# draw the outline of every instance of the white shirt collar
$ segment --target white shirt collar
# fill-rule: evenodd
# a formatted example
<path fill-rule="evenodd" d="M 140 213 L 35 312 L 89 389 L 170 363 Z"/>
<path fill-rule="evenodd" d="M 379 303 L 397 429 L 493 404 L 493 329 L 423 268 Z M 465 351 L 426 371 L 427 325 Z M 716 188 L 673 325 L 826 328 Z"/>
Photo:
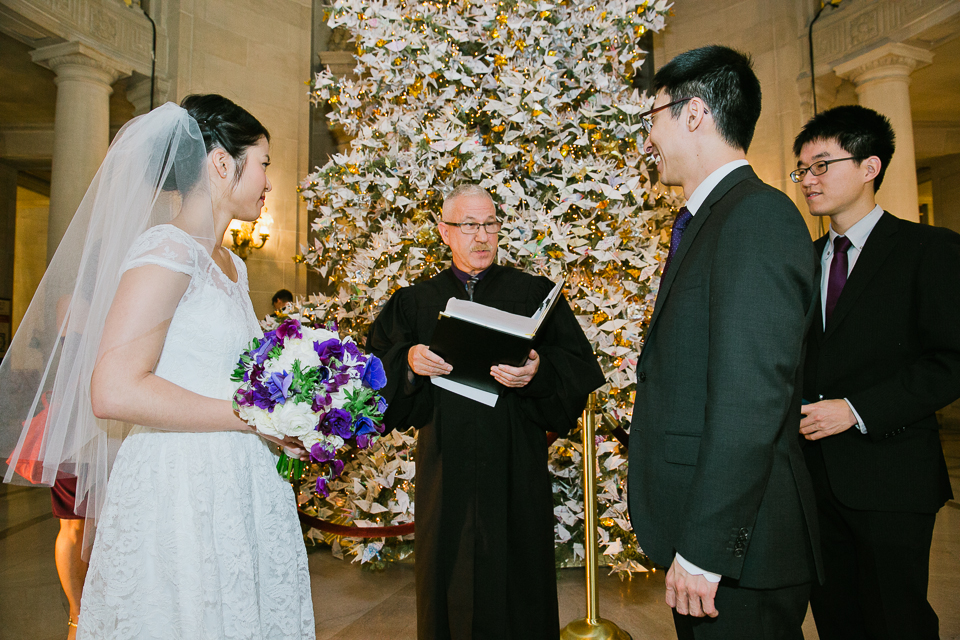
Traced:
<path fill-rule="evenodd" d="M 883 209 L 877 204 L 868 214 L 848 229 L 844 236 L 848 238 L 855 249 L 861 250 L 873 229 L 883 214 Z M 835 239 L 838 235 L 833 229 L 831 224 L 829 231 L 829 241 L 828 245 L 832 246 Z"/>
<path fill-rule="evenodd" d="M 722 179 L 739 167 L 750 165 L 746 159 L 740 159 L 728 163 L 720 167 L 713 172 L 695 189 L 693 193 L 687 201 L 686 206 L 693 216 L 698 210 L 709 195 Z"/>

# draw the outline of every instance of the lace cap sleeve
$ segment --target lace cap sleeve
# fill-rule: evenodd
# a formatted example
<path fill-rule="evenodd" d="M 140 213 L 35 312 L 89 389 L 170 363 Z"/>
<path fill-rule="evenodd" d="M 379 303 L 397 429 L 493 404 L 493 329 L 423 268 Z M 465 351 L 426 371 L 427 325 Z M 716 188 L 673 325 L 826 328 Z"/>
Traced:
<path fill-rule="evenodd" d="M 199 248 L 197 244 L 187 233 L 172 225 L 166 224 L 149 228 L 135 240 L 128 253 L 121 269 L 121 273 L 133 268 L 148 265 L 157 265 L 173 271 L 192 276 L 196 272 Z"/>

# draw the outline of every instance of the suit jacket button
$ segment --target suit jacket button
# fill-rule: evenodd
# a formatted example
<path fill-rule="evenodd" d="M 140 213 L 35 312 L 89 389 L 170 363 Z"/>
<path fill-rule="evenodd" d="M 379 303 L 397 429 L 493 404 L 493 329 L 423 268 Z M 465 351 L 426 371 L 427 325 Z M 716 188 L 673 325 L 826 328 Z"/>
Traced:
<path fill-rule="evenodd" d="M 645 372 L 639 372 L 638 375 L 638 381 L 642 383 L 646 381 L 646 376 Z"/>
<path fill-rule="evenodd" d="M 748 530 L 745 528 L 741 528 L 738 533 L 739 533 L 740 536 L 745 537 L 748 535 Z"/>
<path fill-rule="evenodd" d="M 742 557 L 743 555 L 743 549 L 738 548 L 734 550 L 734 556 L 738 558 Z"/>

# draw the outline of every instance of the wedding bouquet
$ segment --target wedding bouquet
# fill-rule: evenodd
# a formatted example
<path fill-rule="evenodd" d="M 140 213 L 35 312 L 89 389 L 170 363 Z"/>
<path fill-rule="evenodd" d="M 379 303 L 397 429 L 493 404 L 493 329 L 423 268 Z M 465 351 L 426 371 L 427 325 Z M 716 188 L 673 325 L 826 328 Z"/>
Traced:
<path fill-rule="evenodd" d="M 383 433 L 383 416 L 387 404 L 378 392 L 386 382 L 383 365 L 375 356 L 363 354 L 350 337 L 341 339 L 335 332 L 325 328 L 305 326 L 296 318 L 287 318 L 260 339 L 256 337 L 242 354 L 231 379 L 241 383 L 234 395 L 234 406 L 242 419 L 262 433 L 279 438 L 292 437 L 300 439 L 313 461 L 326 466 L 328 473 L 321 473 L 316 482 L 316 491 L 325 496 L 329 495 L 328 483 L 340 475 L 345 463 L 336 456 L 350 444 L 364 450 Z M 277 469 L 286 477 L 300 477 L 305 463 L 282 454 Z"/>

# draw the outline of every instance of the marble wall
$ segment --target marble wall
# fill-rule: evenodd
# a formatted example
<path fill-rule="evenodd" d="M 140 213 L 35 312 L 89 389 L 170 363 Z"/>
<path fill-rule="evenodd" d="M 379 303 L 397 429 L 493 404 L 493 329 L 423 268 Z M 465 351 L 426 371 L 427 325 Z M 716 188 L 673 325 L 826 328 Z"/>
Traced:
<path fill-rule="evenodd" d="M 797 39 L 798 31 L 803 30 L 807 20 L 806 13 L 798 3 L 760 0 L 714 0 L 708 3 L 697 0 L 674 0 L 672 16 L 663 32 L 654 36 L 656 64 L 658 68 L 683 51 L 710 44 L 725 45 L 750 54 L 762 86 L 763 104 L 754 139 L 748 153 L 748 159 L 760 178 L 790 196 L 804 214 L 812 234 L 818 235 L 818 220 L 809 216 L 800 191 L 788 176 L 797 163 L 791 149 L 793 139 L 804 122 L 797 78 L 805 64 Z"/>
<path fill-rule="evenodd" d="M 13 330 L 15 332 L 27 309 L 45 271 L 50 198 L 46 196 L 18 186 L 16 190 L 16 231 L 13 254 L 14 266 L 12 318 Z"/>
<path fill-rule="evenodd" d="M 298 251 L 298 243 L 306 243 L 307 224 L 306 210 L 296 191 L 298 182 L 308 171 L 309 127 L 309 104 L 305 82 L 310 79 L 312 2 L 308 0 L 181 0 L 166 3 L 159 17 L 167 38 L 167 49 L 161 52 L 166 61 L 169 99 L 178 101 L 190 93 L 219 93 L 243 106 L 257 117 L 271 133 L 271 165 L 268 171 L 274 189 L 267 197 L 266 208 L 274 220 L 270 238 L 264 248 L 252 252 L 247 260 L 252 299 L 259 317 L 271 311 L 270 300 L 276 290 L 286 288 L 297 294 L 306 294 L 306 270 L 291 259 Z"/>

